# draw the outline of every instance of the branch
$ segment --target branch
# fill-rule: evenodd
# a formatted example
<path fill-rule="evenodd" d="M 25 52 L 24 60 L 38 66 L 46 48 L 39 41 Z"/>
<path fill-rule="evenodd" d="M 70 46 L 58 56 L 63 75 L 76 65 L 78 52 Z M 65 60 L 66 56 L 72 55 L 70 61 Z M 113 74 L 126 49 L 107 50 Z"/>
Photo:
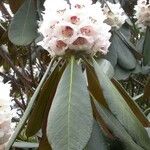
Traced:
<path fill-rule="evenodd" d="M 132 98 L 134 99 L 132 100 L 136 101 L 142 98 L 143 98 L 144 93 L 143 95 L 143 93 L 138 95 Z"/>
<path fill-rule="evenodd" d="M 31 81 L 24 76 L 16 67 L 13 63 L 8 55 L 6 47 L 2 46 L 0 46 L 0 54 L 6 61 L 11 67 L 17 75 L 17 76 L 21 78 L 23 83 L 27 86 L 25 87 L 28 87 L 29 90 L 32 90 L 32 81 Z"/>
<path fill-rule="evenodd" d="M 16 88 L 17 86 L 19 90 L 21 86 L 23 89 L 24 87 L 24 86 L 19 84 L 18 82 L 13 76 L 4 74 L 5 73 L 0 72 L 0 77 L 1 75 L 4 79 L 5 81 L 5 79 L 9 81 L 10 81 L 16 85 Z"/>

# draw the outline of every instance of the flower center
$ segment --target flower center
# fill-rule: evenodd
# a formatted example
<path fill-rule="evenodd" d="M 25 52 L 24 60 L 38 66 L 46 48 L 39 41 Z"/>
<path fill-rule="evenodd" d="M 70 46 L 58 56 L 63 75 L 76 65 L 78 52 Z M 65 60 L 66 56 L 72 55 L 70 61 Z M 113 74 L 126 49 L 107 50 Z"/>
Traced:
<path fill-rule="evenodd" d="M 80 30 L 83 35 L 91 36 L 93 34 L 91 33 L 95 33 L 94 32 L 91 26 L 85 26 L 80 29 Z"/>
<path fill-rule="evenodd" d="M 71 37 L 72 36 L 74 32 L 73 29 L 69 26 L 65 26 L 62 30 L 62 34 L 67 37 Z"/>
<path fill-rule="evenodd" d="M 81 5 L 77 4 L 76 3 L 75 8 L 76 8 L 80 9 L 81 7 Z"/>
<path fill-rule="evenodd" d="M 56 43 L 56 47 L 60 49 L 64 48 L 68 45 L 61 40 L 58 40 Z"/>
<path fill-rule="evenodd" d="M 73 16 L 69 18 L 71 19 L 70 20 L 72 24 L 77 24 L 80 20 L 77 16 Z"/>
<path fill-rule="evenodd" d="M 86 39 L 82 37 L 78 37 L 73 43 L 73 45 L 77 46 L 78 45 L 83 45 L 87 43 L 87 40 Z"/>

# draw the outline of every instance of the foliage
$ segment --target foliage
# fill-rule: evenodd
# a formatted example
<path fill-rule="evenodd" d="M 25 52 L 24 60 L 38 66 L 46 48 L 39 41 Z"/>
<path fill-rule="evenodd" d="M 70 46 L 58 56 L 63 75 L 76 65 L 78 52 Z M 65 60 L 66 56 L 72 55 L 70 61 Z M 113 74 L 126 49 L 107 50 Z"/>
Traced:
<path fill-rule="evenodd" d="M 39 149 L 50 150 L 51 148 L 56 149 L 69 150 L 73 149 L 98 150 L 101 145 L 101 149 L 106 150 L 112 147 L 114 141 L 120 142 L 124 149 L 149 150 L 150 144 L 150 140 L 144 127 L 150 127 L 150 123 L 145 116 L 149 113 L 150 101 L 150 96 L 149 92 L 150 86 L 150 66 L 149 62 L 150 58 L 149 47 L 150 47 L 149 40 L 150 36 L 148 27 L 146 34 L 141 33 L 136 26 L 133 16 L 133 8 L 135 4 L 135 0 L 125 1 L 127 0 L 119 0 L 129 17 L 128 21 L 118 30 L 112 30 L 111 45 L 109 48 L 109 53 L 101 59 L 99 55 L 93 59 L 86 55 L 80 54 L 70 54 L 64 57 L 57 57 L 52 59 L 47 52 L 42 47 L 35 44 L 42 39 L 41 35 L 37 32 L 38 22 L 42 20 L 41 14 L 44 9 L 43 4 L 44 0 L 27 0 L 14 2 L 8 0 L 0 2 L 0 9 L 3 16 L 0 20 L 0 66 L 3 68 L 0 74 L 3 78 L 4 83 L 9 82 L 11 85 L 11 93 L 12 99 L 17 107 L 22 112 L 19 118 L 24 115 L 18 125 L 15 133 L 6 147 L 6 150 L 9 149 L 18 135 L 24 125 L 27 126 L 26 133 L 27 137 L 34 136 L 41 129 L 42 135 L 39 139 Z M 5 3 L 7 3 L 10 7 L 12 14 L 7 10 Z M 104 4 L 105 0 L 99 0 Z M 45 76 L 46 67 L 48 68 Z M 46 66 L 50 63 L 49 67 Z M 113 0 L 108 1 L 114 2 Z"/>

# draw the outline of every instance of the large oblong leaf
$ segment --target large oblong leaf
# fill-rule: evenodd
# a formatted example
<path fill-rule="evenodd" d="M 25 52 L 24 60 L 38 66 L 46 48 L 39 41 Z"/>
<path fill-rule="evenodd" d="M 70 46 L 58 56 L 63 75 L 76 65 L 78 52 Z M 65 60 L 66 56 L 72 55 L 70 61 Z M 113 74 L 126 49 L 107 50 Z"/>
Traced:
<path fill-rule="evenodd" d="M 133 54 L 132 54 L 127 46 L 120 38 L 117 34 L 114 34 L 113 38 L 114 38 L 115 45 L 114 49 L 115 47 L 118 57 L 118 61 L 117 61 L 119 65 L 120 66 L 124 69 L 127 70 L 131 70 L 135 68 L 136 66 L 136 60 Z"/>
<path fill-rule="evenodd" d="M 37 34 L 36 30 L 37 30 L 36 12 L 34 4 L 34 0 L 25 0 L 25 1 L 21 7 L 19 9 L 15 15 L 12 21 L 11 22 L 8 32 L 8 34 L 10 41 L 16 45 L 27 45 L 29 44 L 36 38 Z"/>
<path fill-rule="evenodd" d="M 54 70 L 52 72 L 49 76 L 47 80 L 44 84 L 39 93 L 37 100 L 29 118 L 28 121 L 26 132 L 26 135 L 29 137 L 34 135 L 39 131 L 42 126 L 44 118 L 44 114 L 46 110 L 47 105 L 51 105 L 53 97 L 54 97 L 58 83 L 64 70 L 66 65 L 62 66 L 62 68 L 60 68 L 60 63 L 58 63 Z"/>
<path fill-rule="evenodd" d="M 89 94 L 87 89 L 86 82 L 80 67 L 77 65 L 73 57 L 72 57 L 70 62 L 65 71 L 58 85 L 58 87 L 49 113 L 47 127 L 47 136 L 53 150 L 82 150 L 86 145 L 90 137 L 92 130 L 93 120 L 91 104 Z"/>
<path fill-rule="evenodd" d="M 116 135 L 121 141 L 122 142 L 123 142 L 125 147 L 126 147 L 127 150 L 144 150 L 144 149 L 140 147 L 140 146 L 135 143 L 131 137 L 120 123 L 115 117 L 116 116 L 112 116 L 114 115 L 112 114 L 106 109 L 100 105 L 97 101 L 93 99 L 97 110 L 100 115 L 101 115 L 108 126 L 115 136 Z"/>
<path fill-rule="evenodd" d="M 100 66 L 103 66 L 103 72 L 111 79 L 114 75 L 114 71 L 113 67 L 110 62 L 105 59 L 98 59 L 97 62 Z"/>
<path fill-rule="evenodd" d="M 112 81 L 113 83 L 116 87 L 124 99 L 127 103 L 128 105 L 139 120 L 143 125 L 145 127 L 150 127 L 150 123 L 149 121 L 144 114 L 140 109 L 140 108 L 134 101 L 131 96 L 130 96 L 119 82 L 113 78 Z"/>
<path fill-rule="evenodd" d="M 111 40 L 111 44 L 109 48 L 109 52 L 107 53 L 108 54 L 103 57 L 108 60 L 112 65 L 114 68 L 116 66 L 118 58 L 118 56 L 116 48 L 116 43 L 115 34 L 112 34 Z"/>
<path fill-rule="evenodd" d="M 102 90 L 100 86 L 96 75 L 93 68 L 93 70 L 90 70 L 90 69 L 87 64 L 86 68 L 87 78 L 88 84 L 88 88 L 90 92 L 94 97 L 96 99 L 100 102 L 98 103 L 102 103 L 100 104 L 102 105 L 107 108 L 108 108 L 108 106 L 103 94 Z"/>
<path fill-rule="evenodd" d="M 122 68 L 117 64 L 114 69 L 115 71 L 115 73 L 114 78 L 118 80 L 126 80 L 132 72 L 128 70 L 126 70 Z"/>
<path fill-rule="evenodd" d="M 108 150 L 107 147 L 107 145 L 103 134 L 101 129 L 99 125 L 96 121 L 97 120 L 94 120 L 93 129 L 90 140 L 89 141 L 87 145 L 85 150 Z"/>
<path fill-rule="evenodd" d="M 150 144 L 150 139 L 146 131 L 142 125 L 136 117 L 129 107 L 126 102 L 121 95 L 117 90 L 110 80 L 103 72 L 102 66 L 100 66 L 96 63 L 95 59 L 93 62 L 94 68 L 101 86 L 103 91 L 104 96 L 108 104 L 109 108 L 116 117 L 125 128 L 135 141 L 142 147 L 146 150 L 149 150 Z"/>

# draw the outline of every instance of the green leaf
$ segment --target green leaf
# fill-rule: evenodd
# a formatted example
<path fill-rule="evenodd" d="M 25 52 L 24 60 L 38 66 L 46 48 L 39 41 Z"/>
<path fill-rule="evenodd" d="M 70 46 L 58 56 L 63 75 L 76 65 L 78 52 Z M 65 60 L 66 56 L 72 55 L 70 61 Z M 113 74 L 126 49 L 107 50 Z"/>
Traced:
<path fill-rule="evenodd" d="M 115 67 L 117 63 L 118 57 L 117 51 L 115 47 L 116 47 L 116 40 L 114 36 L 116 35 L 113 34 L 111 38 L 111 44 L 109 48 L 109 51 L 106 56 L 103 57 L 108 60 L 112 65 L 114 67 Z"/>
<path fill-rule="evenodd" d="M 99 101 L 100 104 L 107 108 L 108 108 L 108 106 L 104 97 L 103 94 L 102 90 L 100 86 L 96 75 L 94 69 L 90 67 L 89 69 L 89 67 L 87 63 L 88 63 L 87 60 L 83 60 L 85 61 L 87 65 L 86 64 L 86 69 L 88 84 L 88 88 L 90 92 L 91 92 L 95 99 Z M 105 74 L 107 74 L 109 78 L 113 78 L 112 77 L 114 73 L 113 67 L 112 66 L 109 61 L 108 61 L 105 59 L 100 59 L 102 60 L 97 60 L 98 64 L 102 66 L 103 66 L 103 71 L 107 73 Z"/>
<path fill-rule="evenodd" d="M 102 90 L 99 84 L 96 74 L 95 75 L 94 69 L 89 68 L 88 64 L 87 66 L 86 64 L 86 69 L 88 84 L 88 88 L 89 90 L 92 94 L 96 100 L 98 100 L 101 105 L 107 108 L 108 108 L 108 106 L 103 94 Z"/>
<path fill-rule="evenodd" d="M 8 32 L 8 34 L 10 41 L 16 45 L 27 45 L 31 43 L 37 36 L 37 25 L 36 16 L 36 12 L 33 0 L 25 0 L 25 1 L 21 7 L 19 9 L 15 15 L 12 21 L 11 22 Z"/>
<path fill-rule="evenodd" d="M 147 27 L 145 38 L 143 48 L 143 62 L 144 66 L 149 65 L 150 65 L 150 27 Z"/>
<path fill-rule="evenodd" d="M 125 90 L 122 86 L 117 80 L 113 79 L 112 81 L 113 83 L 116 87 L 124 99 L 127 103 L 128 105 L 139 120 L 143 125 L 145 127 L 150 127 L 150 123 L 144 114 L 143 112 L 142 114 L 142 112 L 138 106 L 134 101 L 132 98 Z"/>
<path fill-rule="evenodd" d="M 49 76 L 47 80 L 44 84 L 40 92 L 35 105 L 29 118 L 26 131 L 26 135 L 29 137 L 35 135 L 40 129 L 43 123 L 44 116 L 47 105 L 51 105 L 53 97 L 54 97 L 57 86 L 63 72 L 65 68 L 66 67 L 62 67 L 60 70 L 60 63 L 58 63 L 56 67 L 50 76 Z"/>
<path fill-rule="evenodd" d="M 117 90 L 108 77 L 103 73 L 103 69 L 97 64 L 95 60 L 93 62 L 94 68 L 101 86 L 103 91 L 104 96 L 108 104 L 109 108 L 116 117 L 125 128 L 127 131 L 138 144 L 146 150 L 149 150 L 150 144 L 150 140 L 146 131 L 127 104 L 126 102 L 121 95 Z"/>
<path fill-rule="evenodd" d="M 137 47 L 133 46 L 135 45 L 131 43 L 130 40 L 131 35 L 129 36 L 125 35 L 127 34 L 124 35 L 122 32 L 126 31 L 125 30 L 124 30 L 123 29 L 121 33 L 120 31 L 116 31 L 116 33 L 118 36 L 122 41 L 128 48 L 129 51 L 133 54 L 136 59 L 141 60 L 142 56 L 139 52 L 141 50 L 137 49 Z M 130 32 L 130 30 L 127 31 Z"/>
<path fill-rule="evenodd" d="M 134 69 L 136 66 L 136 60 L 132 53 L 130 51 L 126 44 L 124 43 L 116 33 L 115 32 L 113 37 L 114 39 L 114 46 L 115 46 L 114 48 L 116 49 L 118 57 L 118 63 L 123 69 L 130 70 Z"/>
<path fill-rule="evenodd" d="M 94 121 L 92 135 L 91 133 L 91 137 L 86 147 L 86 150 L 107 150 L 106 142 L 102 133 L 102 129 L 101 131 L 100 127 L 96 121 Z"/>
<path fill-rule="evenodd" d="M 115 76 L 114 74 L 115 79 L 120 80 L 126 80 L 128 78 L 132 71 L 128 70 L 124 70 L 123 68 L 118 65 L 116 65 L 114 69 L 115 71 Z"/>
<path fill-rule="evenodd" d="M 137 41 L 136 46 L 139 53 L 142 54 L 143 50 L 144 38 L 144 36 L 143 36 L 138 40 Z"/>
<path fill-rule="evenodd" d="M 49 113 L 47 127 L 47 136 L 53 150 L 82 150 L 86 145 L 90 137 L 92 130 L 93 120 L 91 104 L 89 95 L 86 84 L 86 81 L 80 67 L 77 65 L 73 57 L 72 57 L 70 62 L 65 71 L 58 85 L 58 87 Z"/>
<path fill-rule="evenodd" d="M 94 100 L 95 105 L 100 115 L 101 115 L 108 126 L 113 133 L 115 135 L 123 142 L 127 150 L 144 150 L 144 149 L 140 147 L 140 146 L 135 143 L 131 137 L 120 123 L 109 111 L 100 105 L 98 104 L 96 100 Z"/>
<path fill-rule="evenodd" d="M 103 72 L 111 79 L 114 75 L 114 70 L 110 62 L 105 59 L 98 59 L 97 61 L 98 65 L 102 67 L 103 68 Z"/>

